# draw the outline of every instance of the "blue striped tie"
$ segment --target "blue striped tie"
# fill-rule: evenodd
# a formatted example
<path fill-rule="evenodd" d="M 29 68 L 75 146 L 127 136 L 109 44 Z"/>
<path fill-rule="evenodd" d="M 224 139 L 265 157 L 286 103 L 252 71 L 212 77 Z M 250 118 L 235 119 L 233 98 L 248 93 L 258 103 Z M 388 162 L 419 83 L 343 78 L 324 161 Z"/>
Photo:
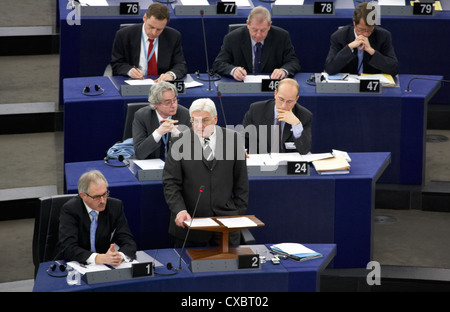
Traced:
<path fill-rule="evenodd" d="M 96 252 L 95 243 L 95 235 L 97 227 L 97 215 L 96 211 L 92 210 L 90 213 L 90 214 L 92 217 L 91 225 L 90 230 L 90 238 L 91 250 L 92 252 Z"/>

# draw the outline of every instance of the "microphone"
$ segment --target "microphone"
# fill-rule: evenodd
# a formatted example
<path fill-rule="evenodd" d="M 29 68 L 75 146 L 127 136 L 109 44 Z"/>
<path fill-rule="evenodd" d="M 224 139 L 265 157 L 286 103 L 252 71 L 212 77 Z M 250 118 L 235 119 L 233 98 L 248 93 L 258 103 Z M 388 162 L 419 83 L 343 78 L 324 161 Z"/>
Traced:
<path fill-rule="evenodd" d="M 227 125 L 227 123 L 225 114 L 222 101 L 221 96 L 221 92 L 219 91 L 217 91 L 217 95 L 219 99 L 219 101 L 221 108 L 225 124 L 226 127 Z"/>
<path fill-rule="evenodd" d="M 415 77 L 409 80 L 411 81 L 408 82 L 407 89 L 404 91 L 407 92 L 411 92 L 412 90 L 410 89 L 410 85 L 412 81 L 417 79 L 426 80 L 436 81 L 443 82 L 450 82 L 450 80 L 442 80 L 429 78 Z"/>
<path fill-rule="evenodd" d="M 221 79 L 221 76 L 217 74 L 212 74 L 212 73 L 209 68 L 209 63 L 208 59 L 207 47 L 206 34 L 204 22 L 204 11 L 200 10 L 202 26 L 202 30 L 203 36 L 205 55 L 206 61 L 206 65 L 208 78 L 207 80 L 203 79 L 200 78 L 199 70 L 196 71 L 196 75 L 198 80 L 204 81 L 208 81 L 210 87 L 206 90 L 208 91 L 212 91 L 211 85 L 211 81 L 217 81 Z"/>
<path fill-rule="evenodd" d="M 203 194 L 204 186 L 202 185 L 199 190 L 199 194 L 197 198 L 197 201 L 195 205 L 193 213 L 191 217 L 190 225 L 189 226 L 183 243 L 182 248 L 180 255 L 178 271 L 182 269 L 181 264 L 182 257 L 185 247 L 186 242 L 190 231 L 190 228 L 192 224 L 198 205 L 202 192 Z"/>

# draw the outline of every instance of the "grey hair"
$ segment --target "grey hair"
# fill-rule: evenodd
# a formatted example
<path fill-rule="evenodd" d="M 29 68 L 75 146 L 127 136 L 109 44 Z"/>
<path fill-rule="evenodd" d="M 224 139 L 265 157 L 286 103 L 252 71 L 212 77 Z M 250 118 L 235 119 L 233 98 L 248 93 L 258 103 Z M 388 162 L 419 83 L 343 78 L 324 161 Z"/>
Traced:
<path fill-rule="evenodd" d="M 175 86 L 175 85 L 166 81 L 161 81 L 156 83 L 151 87 L 148 98 L 148 103 L 149 101 L 151 109 L 156 109 L 154 105 L 155 104 L 160 104 L 162 100 L 162 94 L 167 91 L 171 91 L 170 90 L 174 92 L 175 97 L 179 95 Z"/>
<path fill-rule="evenodd" d="M 205 111 L 209 113 L 210 113 L 211 117 L 214 118 L 217 116 L 217 112 L 215 104 L 210 98 L 202 98 L 195 100 L 191 105 L 189 109 L 189 111 L 191 117 L 193 112 L 198 112 Z"/>
<path fill-rule="evenodd" d="M 271 22 L 271 15 L 268 9 L 262 6 L 258 6 L 254 8 L 253 8 L 249 14 L 247 19 L 250 25 L 253 20 L 260 22 L 263 20 L 267 20 L 268 24 L 272 23 Z"/>
<path fill-rule="evenodd" d="M 79 178 L 78 183 L 78 192 L 81 193 L 88 193 L 89 189 L 91 183 L 98 184 L 105 183 L 107 188 L 108 187 L 108 183 L 106 179 L 102 173 L 98 170 L 92 170 L 85 173 Z"/>

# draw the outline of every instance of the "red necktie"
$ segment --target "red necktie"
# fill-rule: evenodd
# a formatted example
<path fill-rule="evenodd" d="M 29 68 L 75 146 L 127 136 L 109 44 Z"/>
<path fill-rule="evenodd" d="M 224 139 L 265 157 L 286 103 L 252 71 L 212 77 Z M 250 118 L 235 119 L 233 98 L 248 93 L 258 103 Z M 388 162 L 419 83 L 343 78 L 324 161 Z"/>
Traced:
<path fill-rule="evenodd" d="M 147 74 L 148 75 L 157 75 L 158 73 L 155 54 L 154 52 L 151 58 L 148 63 Z M 149 39 L 148 55 L 146 56 L 149 57 L 153 48 L 153 43 L 154 39 Z"/>

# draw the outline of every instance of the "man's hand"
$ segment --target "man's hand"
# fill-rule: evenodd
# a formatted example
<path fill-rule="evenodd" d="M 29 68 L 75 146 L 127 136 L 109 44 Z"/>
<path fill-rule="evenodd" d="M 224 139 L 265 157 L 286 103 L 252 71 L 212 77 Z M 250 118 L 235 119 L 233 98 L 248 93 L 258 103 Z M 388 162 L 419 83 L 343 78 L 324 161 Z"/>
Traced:
<path fill-rule="evenodd" d="M 284 79 L 286 76 L 286 72 L 282 69 L 274 69 L 274 70 L 271 75 L 270 78 L 273 79 Z"/>
<path fill-rule="evenodd" d="M 164 81 L 170 81 L 174 80 L 174 78 L 171 74 L 167 73 L 163 73 L 165 74 L 161 74 L 155 81 L 155 82 Z"/>
<path fill-rule="evenodd" d="M 300 122 L 300 120 L 296 117 L 292 111 L 292 109 L 290 110 L 276 109 L 277 113 L 278 111 L 277 118 L 279 121 L 283 121 L 293 126 L 298 125 Z"/>
<path fill-rule="evenodd" d="M 242 81 L 246 78 L 247 74 L 246 70 L 242 67 L 236 67 L 236 68 L 233 73 L 233 78 L 238 81 Z"/>
<path fill-rule="evenodd" d="M 95 263 L 98 264 L 106 264 L 116 266 L 120 265 L 123 259 L 120 253 L 115 251 L 114 248 L 114 244 L 111 244 L 110 247 L 106 253 L 107 254 L 98 254 L 95 259 Z"/>
<path fill-rule="evenodd" d="M 142 71 L 138 68 L 133 67 L 130 71 L 129 74 L 132 79 L 142 79 L 144 78 L 143 74 L 144 75 L 143 71 Z"/>
<path fill-rule="evenodd" d="M 191 217 L 187 211 L 182 211 L 178 213 L 175 219 L 175 221 L 176 225 L 180 227 L 185 228 L 186 226 L 184 223 L 184 221 L 190 221 L 191 219 Z"/>
<path fill-rule="evenodd" d="M 159 133 L 158 134 L 162 136 L 167 133 L 170 132 L 175 135 L 179 134 L 179 130 L 177 128 L 178 126 L 174 124 L 178 123 L 178 120 L 166 119 L 164 121 L 163 119 L 161 125 L 155 130 Z"/>

